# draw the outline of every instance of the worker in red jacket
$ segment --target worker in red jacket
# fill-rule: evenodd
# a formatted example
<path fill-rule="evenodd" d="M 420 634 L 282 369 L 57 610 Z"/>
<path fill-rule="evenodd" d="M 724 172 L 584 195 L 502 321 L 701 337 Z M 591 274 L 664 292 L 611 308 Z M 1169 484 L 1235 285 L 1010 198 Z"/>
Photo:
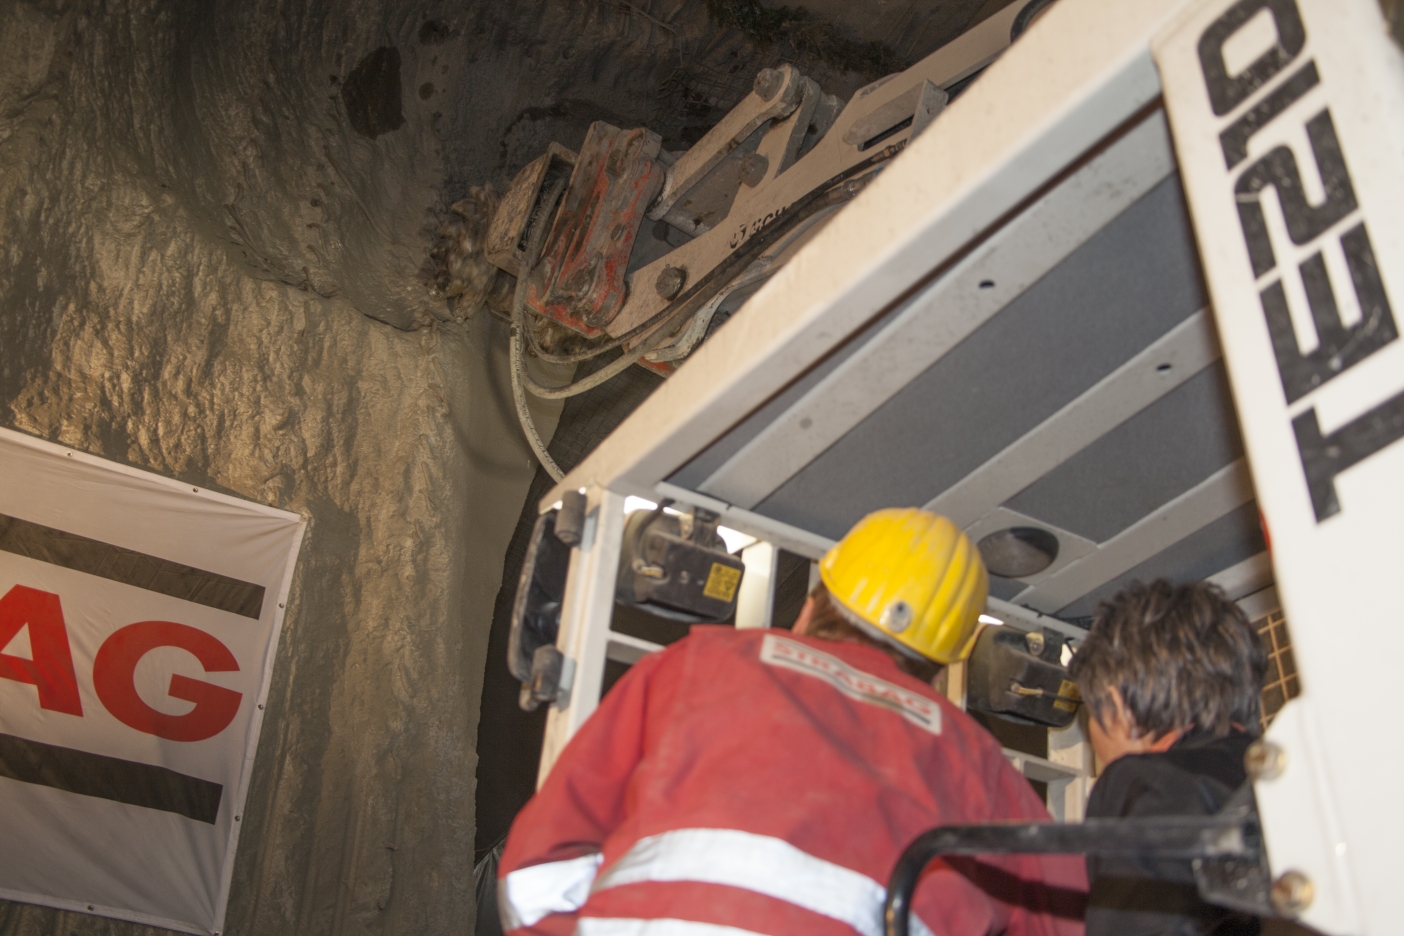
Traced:
<path fill-rule="evenodd" d="M 595 936 L 882 936 L 885 883 L 902 849 L 922 831 L 942 824 L 1048 819 L 1048 813 L 1026 781 L 1003 757 L 998 742 L 926 682 L 941 665 L 968 655 L 986 598 L 987 575 L 976 549 L 950 521 L 920 510 L 882 510 L 864 519 L 821 561 L 821 579 L 791 633 L 708 626 L 637 663 L 568 745 L 535 798 L 518 814 L 499 867 L 499 907 L 506 933 Z M 923 936 L 975 936 L 979 934 L 1080 934 L 1085 878 L 1081 856 L 994 856 L 936 862 L 928 870 L 913 899 L 912 931 Z"/>

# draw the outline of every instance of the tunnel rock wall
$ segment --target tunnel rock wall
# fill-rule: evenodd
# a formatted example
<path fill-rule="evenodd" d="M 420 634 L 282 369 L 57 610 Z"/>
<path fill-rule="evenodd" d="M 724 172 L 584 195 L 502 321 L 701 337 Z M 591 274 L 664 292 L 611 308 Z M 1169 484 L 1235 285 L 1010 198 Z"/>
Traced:
<path fill-rule="evenodd" d="M 402 124 L 364 135 L 345 118 L 346 101 L 329 75 L 352 72 L 352 50 L 387 48 L 386 32 L 417 44 L 422 9 L 400 22 L 363 4 L 314 21 L 294 4 L 84 4 L 0 2 L 0 422 L 21 431 L 196 484 L 303 513 L 311 522 L 293 585 L 245 816 L 226 928 L 229 933 L 458 933 L 471 931 L 473 810 L 477 710 L 490 620 L 506 547 L 534 469 L 507 396 L 506 326 L 487 316 L 460 323 L 426 298 L 421 268 L 449 169 L 416 91 L 403 93 Z M 0 902 L 0 934 L 136 934 L 149 928 L 28 905 Z M 399 63 L 407 85 L 419 64 L 406 54 Z M 545 407 L 536 416 L 548 432 L 555 412 Z"/>

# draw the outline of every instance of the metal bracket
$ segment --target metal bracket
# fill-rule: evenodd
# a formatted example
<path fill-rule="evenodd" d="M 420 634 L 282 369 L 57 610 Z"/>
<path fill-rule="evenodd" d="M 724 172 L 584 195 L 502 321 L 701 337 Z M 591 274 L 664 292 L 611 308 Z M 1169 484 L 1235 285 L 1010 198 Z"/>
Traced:
<path fill-rule="evenodd" d="M 572 172 L 569 185 L 554 218 L 537 267 L 523 274 L 526 278 L 526 302 L 531 309 L 587 337 L 594 337 L 615 316 L 627 297 L 626 268 L 646 209 L 663 183 L 664 172 L 656 159 L 660 145 L 659 135 L 643 129 L 621 130 L 599 120 L 591 125 Z"/>
<path fill-rule="evenodd" d="M 560 178 L 569 179 L 579 155 L 556 142 L 550 142 L 546 152 L 520 171 L 509 187 L 489 227 L 483 253 L 492 264 L 514 276 L 519 275 L 529 225 L 541 209 L 540 203 L 544 189 L 554 180 Z"/>
<path fill-rule="evenodd" d="M 651 220 L 660 219 L 738 145 L 745 140 L 767 120 L 787 115 L 797 107 L 802 76 L 793 66 L 786 64 L 777 69 L 764 69 L 757 77 L 754 90 L 668 169 L 661 193 L 647 213 Z"/>
<path fill-rule="evenodd" d="M 526 711 L 534 711 L 543 701 L 562 707 L 568 705 L 576 668 L 574 660 L 565 656 L 553 645 L 538 647 L 533 656 L 530 680 L 522 685 L 519 696 L 520 707 Z"/>

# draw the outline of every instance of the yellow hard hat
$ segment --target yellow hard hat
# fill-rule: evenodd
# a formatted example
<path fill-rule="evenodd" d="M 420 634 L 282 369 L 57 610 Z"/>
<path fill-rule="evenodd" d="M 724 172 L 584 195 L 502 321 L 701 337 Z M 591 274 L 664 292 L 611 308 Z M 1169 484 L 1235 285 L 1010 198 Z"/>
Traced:
<path fill-rule="evenodd" d="M 931 660 L 948 664 L 964 659 L 972 648 L 979 618 L 987 599 L 988 577 L 982 558 L 970 539 L 947 518 L 916 508 L 879 510 L 863 518 L 821 559 L 820 576 L 834 601 L 856 625 Z"/>

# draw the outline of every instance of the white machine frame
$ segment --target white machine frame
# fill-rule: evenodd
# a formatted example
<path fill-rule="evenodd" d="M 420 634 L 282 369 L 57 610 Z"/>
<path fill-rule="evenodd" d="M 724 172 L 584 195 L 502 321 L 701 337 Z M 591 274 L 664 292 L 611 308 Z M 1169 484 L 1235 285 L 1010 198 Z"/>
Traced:
<path fill-rule="evenodd" d="M 718 512 L 723 524 L 759 540 L 745 554 L 749 580 L 737 626 L 765 626 L 776 546 L 816 559 L 831 540 L 742 507 L 747 479 L 785 467 L 759 462 L 737 472 L 731 500 L 682 489 L 666 480 L 680 467 L 880 314 L 977 252 L 1068 171 L 1167 116 L 1173 152 L 1161 145 L 1183 180 L 1214 311 L 1168 337 L 1163 352 L 1201 359 L 1223 350 L 1247 456 L 1120 536 L 1075 558 L 1058 575 L 1074 577 L 1130 569 L 1159 544 L 1256 496 L 1271 534 L 1273 578 L 1292 629 L 1304 693 L 1281 712 L 1266 736 L 1284 753 L 1276 777 L 1260 776 L 1256 788 L 1273 874 L 1296 870 L 1311 883 L 1302 922 L 1332 934 L 1393 932 L 1395 843 L 1404 839 L 1404 801 L 1393 789 L 1404 768 L 1396 746 L 1379 744 L 1377 726 L 1390 709 L 1397 669 L 1388 637 L 1401 612 L 1382 598 L 1393 591 L 1404 518 L 1404 419 L 1404 344 L 1372 332 L 1404 267 L 1404 218 L 1399 154 L 1404 152 L 1404 55 L 1390 40 L 1376 0 L 1060 0 L 1014 47 L 779 273 L 611 436 L 541 501 L 545 510 L 570 489 L 587 493 L 586 532 L 572 556 L 558 647 L 575 665 L 567 699 L 549 713 L 541 776 L 598 704 L 606 658 L 632 663 L 655 646 L 609 630 L 626 497 L 669 498 Z M 1118 372 L 1059 414 L 1064 439 L 1026 437 L 1002 454 L 1002 470 L 943 495 L 936 506 L 959 516 L 965 498 L 1001 499 L 979 488 L 1017 484 L 1028 463 L 1058 464 L 1098 431 L 1127 394 L 1158 392 L 1143 378 Z M 1363 356 L 1348 346 L 1329 359 L 1275 349 L 1261 303 L 1281 281 L 1300 350 L 1328 341 L 1292 266 L 1310 261 L 1322 252 L 1340 301 L 1339 324 L 1346 339 L 1379 344 Z M 1356 204 L 1314 226 L 1290 215 L 1294 196 L 1313 210 L 1343 195 L 1324 169 L 1302 172 L 1296 197 L 1280 174 L 1244 194 L 1245 174 L 1283 148 L 1305 167 L 1323 158 L 1305 123 L 1329 110 Z M 1071 738 L 1026 774 L 1062 784 L 1066 819 L 1079 819 L 1090 767 L 1086 746 Z M 849 394 L 802 426 L 777 426 L 801 449 L 838 437 L 874 402 Z M 990 612 L 1015 625 L 1083 632 L 1028 607 L 991 600 Z M 1260 203 L 1269 258 L 1285 261 L 1260 277 L 1263 244 L 1246 243 L 1238 206 Z M 942 352 L 920 344 L 883 350 L 882 371 L 923 367 Z M 1315 361 L 1317 384 L 1288 402 L 1282 370 Z M 1346 285 L 1373 270 L 1384 287 L 1377 308 L 1355 302 Z M 1340 244 L 1367 223 L 1373 267 Z M 1269 572 L 1260 557 L 1222 574 L 1260 580 Z M 1041 263 L 1035 244 L 1018 255 L 1027 258 L 1026 283 Z M 1224 134 L 1238 133 L 1245 156 L 1234 164 Z M 1078 211 L 1098 211 L 1091 196 L 1062 220 L 1075 229 Z M 1286 87 L 1310 63 L 1320 80 Z M 1219 88 L 1205 75 L 1217 54 Z M 1057 242 L 1061 226 L 1043 230 L 1044 242 Z"/>

